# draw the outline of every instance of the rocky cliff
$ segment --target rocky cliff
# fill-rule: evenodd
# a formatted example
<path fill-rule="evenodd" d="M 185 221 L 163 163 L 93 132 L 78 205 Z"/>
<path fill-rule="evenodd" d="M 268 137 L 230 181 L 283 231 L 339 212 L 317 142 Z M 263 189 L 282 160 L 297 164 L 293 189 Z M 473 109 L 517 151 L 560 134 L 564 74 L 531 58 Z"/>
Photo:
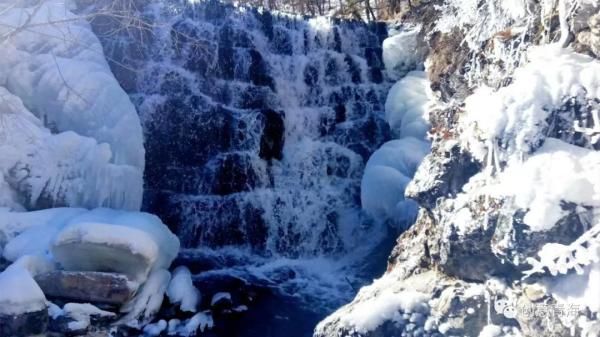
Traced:
<path fill-rule="evenodd" d="M 432 151 L 423 161 L 404 194 L 418 202 L 420 209 L 416 223 L 400 236 L 388 260 L 388 271 L 371 285 L 362 289 L 354 300 L 320 323 L 315 332 L 318 337 L 361 336 L 598 336 L 600 326 L 597 320 L 599 294 L 598 289 L 597 192 L 597 153 L 598 109 L 598 8 L 596 3 L 584 1 L 487 1 L 419 1 L 400 19 L 400 25 L 421 25 L 422 45 L 428 49 L 426 63 L 427 75 L 440 102 L 429 114 Z"/>

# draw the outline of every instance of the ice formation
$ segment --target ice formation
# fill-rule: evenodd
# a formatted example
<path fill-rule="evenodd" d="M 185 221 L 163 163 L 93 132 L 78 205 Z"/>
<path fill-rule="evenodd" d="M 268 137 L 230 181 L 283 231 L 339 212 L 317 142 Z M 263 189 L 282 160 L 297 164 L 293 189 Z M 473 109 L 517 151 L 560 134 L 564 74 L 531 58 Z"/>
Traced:
<path fill-rule="evenodd" d="M 62 309 L 61 308 L 51 303 L 51 315 L 55 318 L 61 316 L 65 316 L 72 320 L 68 324 L 68 329 L 74 331 L 87 329 L 90 325 L 92 316 L 99 318 L 110 318 L 115 316 L 114 313 L 102 310 L 88 303 L 66 303 Z"/>
<path fill-rule="evenodd" d="M 383 60 L 387 74 L 391 79 L 398 80 L 402 79 L 407 73 L 416 69 L 422 68 L 424 56 L 424 49 L 420 44 L 420 35 L 422 27 L 417 25 L 413 27 L 401 27 L 396 30 L 391 30 L 389 33 L 390 37 L 384 40 L 382 46 L 383 50 L 382 54 Z"/>
<path fill-rule="evenodd" d="M 180 266 L 173 271 L 171 280 L 167 289 L 167 295 L 171 303 L 180 304 L 180 308 L 182 311 L 195 312 L 201 295 L 197 288 L 193 285 L 192 276 L 188 268 L 184 266 Z"/>
<path fill-rule="evenodd" d="M 425 74 L 421 72 L 411 72 L 393 86 L 390 90 L 385 105 L 386 119 L 393 133 L 397 139 L 387 142 L 370 157 L 366 165 L 361 184 L 361 201 L 363 209 L 377 218 L 395 219 L 399 221 L 410 221 L 416 213 L 417 205 L 413 201 L 404 199 L 404 191 L 421 161 L 429 151 L 430 144 L 427 139 L 428 122 L 428 114 L 435 101 Z"/>
<path fill-rule="evenodd" d="M 0 65 L 0 118 L 2 122 L 0 154 L 3 158 L 0 168 L 0 205 L 18 209 L 33 209 L 60 206 L 98 207 L 102 206 L 137 210 L 141 204 L 144 162 L 144 153 L 141 126 L 134 106 L 114 78 L 104 57 L 102 47 L 86 21 L 72 13 L 67 2 L 48 0 L 34 6 L 24 1 L 0 3 L 0 31 L 3 56 Z"/>
<path fill-rule="evenodd" d="M 124 317 L 120 319 L 120 322 L 136 327 L 140 327 L 148 323 L 159 310 L 163 302 L 164 297 L 171 279 L 171 273 L 165 269 L 157 269 L 150 273 L 146 281 L 133 299 L 121 308 L 121 312 L 126 313 Z"/>

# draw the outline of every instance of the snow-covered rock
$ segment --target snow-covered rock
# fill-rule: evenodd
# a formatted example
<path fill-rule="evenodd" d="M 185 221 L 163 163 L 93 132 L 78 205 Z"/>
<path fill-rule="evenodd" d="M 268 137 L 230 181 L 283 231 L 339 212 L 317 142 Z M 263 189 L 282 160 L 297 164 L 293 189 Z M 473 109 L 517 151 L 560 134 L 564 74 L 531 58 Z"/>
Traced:
<path fill-rule="evenodd" d="M 59 233 L 55 239 L 51 250 L 57 262 L 66 270 L 77 271 L 97 271 L 121 273 L 125 273 L 132 279 L 144 279 L 156 262 L 159 253 L 157 244 L 147 233 L 142 230 L 118 225 L 82 222 L 69 226 Z"/>
<path fill-rule="evenodd" d="M 50 314 L 52 319 L 59 322 L 54 322 L 54 325 L 58 325 L 57 330 L 67 335 L 85 335 L 92 323 L 92 321 L 98 322 L 99 321 L 109 322 L 115 318 L 115 313 L 103 310 L 100 309 L 88 303 L 66 303 L 62 309 L 54 304 L 51 304 Z"/>
<path fill-rule="evenodd" d="M 121 272 L 129 276 L 131 281 L 142 282 L 151 270 L 168 268 L 177 255 L 179 248 L 179 240 L 162 222 L 158 217 L 149 214 L 103 209 L 88 210 L 63 208 L 32 212 L 15 212 L 5 209 L 1 209 L 0 231 L 9 239 L 3 253 L 6 259 L 13 261 L 28 254 L 44 255 L 51 253 L 56 263 L 71 271 L 80 271 Z"/>
<path fill-rule="evenodd" d="M 597 34 L 597 25 L 590 18 L 599 10 L 596 1 L 486 1 L 448 1 L 438 6 L 422 2 L 413 9 L 417 15 L 406 15 L 430 31 L 424 33 L 430 48 L 426 65 L 432 88 L 445 104 L 430 113 L 432 151 L 421 164 L 402 197 L 414 198 L 421 208 L 414 226 L 401 235 L 388 260 L 388 269 L 383 277 L 361 290 L 355 299 L 323 321 L 314 336 L 556 336 L 597 336 L 600 331 L 597 316 L 598 264 L 600 260 L 598 211 L 597 152 L 599 148 L 598 93 L 599 60 L 579 53 L 581 46 L 567 47 L 572 35 L 581 32 Z M 398 320 L 403 316 L 402 308 L 395 308 L 389 316 L 366 310 L 359 316 L 364 303 L 384 303 L 406 289 L 414 291 L 420 289 L 428 306 L 427 331 L 417 331 L 414 322 Z M 423 290 L 424 275 L 432 275 L 434 287 Z M 429 5 L 438 10 L 437 14 L 420 16 Z M 556 25 L 549 23 L 551 17 L 559 18 Z"/>
<path fill-rule="evenodd" d="M 42 291 L 33 278 L 28 270 L 18 265 L 14 265 L 9 267 L 4 271 L 0 273 L 0 287 L 2 291 L 0 294 L 0 314 L 5 315 L 16 315 L 44 310 L 46 309 L 46 299 Z"/>
<path fill-rule="evenodd" d="M 23 336 L 36 335 L 45 332 L 48 318 L 46 299 L 42 291 L 34 280 L 30 272 L 24 266 L 15 264 L 10 266 L 0 274 L 0 335 L 5 336 Z"/>

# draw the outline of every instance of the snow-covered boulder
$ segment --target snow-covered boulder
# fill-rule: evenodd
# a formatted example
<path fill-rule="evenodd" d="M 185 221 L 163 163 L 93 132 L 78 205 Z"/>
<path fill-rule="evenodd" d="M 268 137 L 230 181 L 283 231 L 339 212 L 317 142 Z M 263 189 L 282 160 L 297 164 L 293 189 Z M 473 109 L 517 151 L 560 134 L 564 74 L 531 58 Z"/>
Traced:
<path fill-rule="evenodd" d="M 33 279 L 29 271 L 21 265 L 12 265 L 0 274 L 0 336 L 25 336 L 39 334 L 45 331 L 48 320 L 48 316 L 46 304 L 46 299 L 42 291 Z"/>
<path fill-rule="evenodd" d="M 5 258 L 10 261 L 15 261 L 23 256 L 52 254 L 55 262 L 70 271 L 92 271 L 125 273 L 131 280 L 143 281 L 151 270 L 168 268 L 177 255 L 179 248 L 179 240 L 158 217 L 150 214 L 120 211 L 108 209 L 97 209 L 90 211 L 79 209 L 62 208 L 31 212 L 14 212 L 7 209 L 0 209 L 0 230 L 8 240 L 3 253 Z"/>
<path fill-rule="evenodd" d="M 122 273 L 128 275 L 132 280 L 143 281 L 151 270 L 163 268 L 167 268 L 176 256 L 179 249 L 179 241 L 175 235 L 171 233 L 158 217 L 145 213 L 128 213 L 105 209 L 98 209 L 82 215 L 73 221 L 57 234 L 52 244 L 51 251 L 57 262 L 65 269 L 75 271 L 98 271 Z"/>
<path fill-rule="evenodd" d="M 145 232 L 138 229 L 109 224 L 84 222 L 70 226 L 59 233 L 53 244 L 52 253 L 59 264 L 67 270 L 86 271 L 97 271 L 125 273 L 133 279 L 144 278 L 148 273 L 158 258 L 158 247 L 154 240 Z"/>
<path fill-rule="evenodd" d="M 46 309 L 46 299 L 42 291 L 32 277 L 28 270 L 18 265 L 14 265 L 7 268 L 4 272 L 0 273 L 0 289 L 3 289 L 0 293 L 0 314 L 5 315 L 16 315 L 25 313 L 34 312 Z"/>

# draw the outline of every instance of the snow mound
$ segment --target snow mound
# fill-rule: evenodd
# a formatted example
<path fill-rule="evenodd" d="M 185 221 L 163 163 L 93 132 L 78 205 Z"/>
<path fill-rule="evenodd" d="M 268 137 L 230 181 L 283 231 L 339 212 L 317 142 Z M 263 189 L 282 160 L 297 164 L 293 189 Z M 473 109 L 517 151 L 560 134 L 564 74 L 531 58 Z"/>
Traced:
<path fill-rule="evenodd" d="M 98 271 L 120 271 L 141 282 L 151 270 L 168 268 L 177 255 L 179 248 L 179 240 L 158 217 L 145 213 L 137 213 L 106 209 L 97 209 L 89 211 L 81 209 L 60 208 L 33 212 L 14 212 L 7 209 L 0 209 L 0 232 L 8 239 L 2 255 L 12 262 L 25 255 L 53 255 L 57 262 L 70 269 L 81 271 L 87 270 Z"/>
<path fill-rule="evenodd" d="M 148 273 L 157 260 L 159 252 L 156 242 L 145 232 L 139 229 L 110 224 L 82 222 L 72 225 L 60 232 L 53 242 L 52 252 L 55 258 L 66 270 L 85 271 L 106 271 L 123 273 L 134 279 L 143 279 Z"/>
<path fill-rule="evenodd" d="M 372 155 L 367 163 L 361 183 L 361 201 L 363 209 L 376 218 L 389 218 L 403 220 L 410 218 L 410 214 L 415 215 L 418 207 L 415 202 L 404 198 L 404 190 L 412 178 L 420 162 L 429 152 L 429 145 L 426 141 L 422 141 L 408 136 L 408 138 L 393 140 L 386 143 Z"/>
<path fill-rule="evenodd" d="M 590 150 L 568 144 L 560 140 L 552 138 L 547 138 L 541 148 L 528 158 L 523 161 L 517 158 L 513 158 L 498 178 L 500 182 L 496 190 L 501 196 L 511 196 L 515 206 L 528 211 L 523 220 L 533 231 L 542 231 L 551 229 L 560 219 L 569 213 L 561 208 L 561 202 L 568 202 L 583 206 L 600 207 L 600 177 L 598 173 L 600 169 L 600 152 Z"/>
<path fill-rule="evenodd" d="M 489 152 L 494 150 L 494 146 L 500 145 L 505 155 L 518 154 L 529 154 L 544 138 L 544 131 L 548 125 L 547 120 L 554 108 L 559 108 L 564 99 L 571 97 L 580 97 L 586 99 L 597 99 L 600 95 L 600 62 L 594 59 L 554 45 L 548 45 L 531 48 L 528 54 L 530 63 L 517 69 L 513 77 L 513 83 L 496 91 L 488 87 L 481 87 L 465 100 L 465 113 L 461 116 L 462 140 L 466 146 L 479 160 L 483 160 Z"/>
<path fill-rule="evenodd" d="M 193 285 L 191 273 L 188 268 L 184 266 L 180 266 L 174 270 L 171 281 L 167 290 L 167 295 L 171 303 L 179 303 L 181 311 L 196 312 L 196 308 L 200 298 L 200 293 L 197 288 Z"/>
<path fill-rule="evenodd" d="M 86 21 L 70 12 L 69 4 L 62 1 L 44 0 L 37 6 L 26 7 L 30 2 L 16 2 L 8 6 L 0 5 L 0 34 L 5 38 L 2 42 L 2 59 L 0 63 L 0 119 L 3 124 L 0 146 L 0 205 L 18 209 L 33 209 L 57 206 L 111 207 L 135 210 L 140 208 L 143 188 L 144 151 L 141 125 L 134 106 L 113 76 L 105 59 L 101 45 Z"/>
<path fill-rule="evenodd" d="M 25 313 L 34 312 L 46 309 L 46 299 L 42 291 L 32 277 L 28 270 L 19 265 L 12 265 L 0 274 L 0 301 L 0 314 L 7 315 L 16 315 Z"/>
<path fill-rule="evenodd" d="M 427 303 L 429 296 L 425 294 L 409 290 L 397 293 L 389 293 L 384 296 L 382 295 L 373 297 L 367 301 L 356 307 L 354 311 L 343 317 L 343 324 L 353 327 L 356 331 L 363 332 L 372 331 L 384 322 L 389 321 L 402 321 L 401 313 L 411 313 L 415 312 L 422 313 L 427 313 L 429 309 Z"/>

